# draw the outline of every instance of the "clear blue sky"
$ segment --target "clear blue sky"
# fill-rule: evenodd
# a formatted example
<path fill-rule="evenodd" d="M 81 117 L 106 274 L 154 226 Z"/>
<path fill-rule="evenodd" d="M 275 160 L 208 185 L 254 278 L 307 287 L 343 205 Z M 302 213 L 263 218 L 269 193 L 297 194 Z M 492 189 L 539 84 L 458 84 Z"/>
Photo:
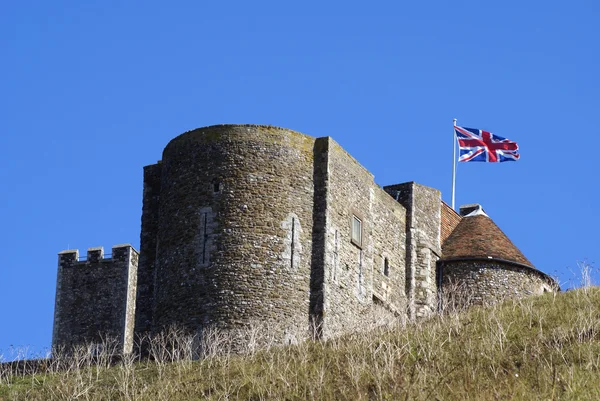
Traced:
<path fill-rule="evenodd" d="M 520 143 L 521 161 L 501 164 L 470 163 L 458 165 L 457 204 L 479 203 L 522 251 L 541 270 L 558 276 L 564 288 L 571 285 L 578 260 L 599 261 L 599 187 L 600 3 L 591 1 L 544 1 L 451 1 L 366 3 L 362 2 L 90 2 L 4 1 L 0 7 L 0 126 L 2 155 L 0 213 L 0 354 L 7 356 L 11 344 L 38 350 L 50 346 L 58 252 L 68 248 L 106 247 L 127 242 L 139 248 L 143 166 L 158 161 L 168 140 L 189 129 L 220 123 L 252 123 L 282 126 L 314 136 L 331 136 L 374 174 L 379 185 L 413 181 L 440 189 L 445 200 L 450 203 L 452 119 L 457 117 L 459 125 L 484 129 Z"/>

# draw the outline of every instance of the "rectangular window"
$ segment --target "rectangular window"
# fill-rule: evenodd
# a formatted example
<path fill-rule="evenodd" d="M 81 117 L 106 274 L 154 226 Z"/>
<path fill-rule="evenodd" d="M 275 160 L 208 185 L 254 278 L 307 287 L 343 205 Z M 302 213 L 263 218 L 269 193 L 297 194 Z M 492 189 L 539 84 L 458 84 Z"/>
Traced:
<path fill-rule="evenodd" d="M 352 243 L 353 243 L 358 246 L 362 246 L 362 220 L 355 216 L 353 216 L 352 223 L 352 235 L 351 239 Z"/>

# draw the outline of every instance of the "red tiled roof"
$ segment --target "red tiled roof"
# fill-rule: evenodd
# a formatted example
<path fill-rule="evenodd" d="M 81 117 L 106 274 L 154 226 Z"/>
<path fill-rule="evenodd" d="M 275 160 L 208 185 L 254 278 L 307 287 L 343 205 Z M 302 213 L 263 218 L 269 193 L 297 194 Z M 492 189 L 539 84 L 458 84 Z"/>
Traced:
<path fill-rule="evenodd" d="M 443 244 L 453 231 L 461 220 L 461 216 L 447 204 L 443 200 L 441 203 L 441 219 L 440 242 Z"/>
<path fill-rule="evenodd" d="M 497 259 L 502 259 L 519 263 L 532 267 L 533 265 L 488 216 L 484 214 L 469 216 L 463 217 L 454 230 L 442 245 L 442 259 L 465 258 L 477 257 L 486 258 L 491 257 Z"/>

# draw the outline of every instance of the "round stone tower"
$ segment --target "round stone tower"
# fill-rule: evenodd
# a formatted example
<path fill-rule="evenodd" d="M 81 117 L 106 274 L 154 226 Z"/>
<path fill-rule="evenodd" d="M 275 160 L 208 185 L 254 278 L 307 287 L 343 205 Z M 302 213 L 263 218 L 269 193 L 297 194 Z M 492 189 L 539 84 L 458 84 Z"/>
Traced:
<path fill-rule="evenodd" d="M 172 325 L 182 326 L 189 331 L 198 331 L 210 326 L 229 328 L 260 321 L 274 327 L 308 328 L 313 200 L 313 156 L 314 138 L 282 128 L 250 125 L 222 125 L 197 129 L 178 136 L 166 146 L 162 157 L 158 210 L 152 330 L 156 332 Z"/>
<path fill-rule="evenodd" d="M 487 215 L 480 205 L 468 205 L 460 207 L 461 220 L 442 246 L 442 257 L 438 263 L 438 282 L 446 296 L 462 304 L 479 304 L 496 302 L 506 298 L 516 298 L 558 290 L 559 288 L 555 280 L 546 274 L 536 269 L 533 265 Z"/>

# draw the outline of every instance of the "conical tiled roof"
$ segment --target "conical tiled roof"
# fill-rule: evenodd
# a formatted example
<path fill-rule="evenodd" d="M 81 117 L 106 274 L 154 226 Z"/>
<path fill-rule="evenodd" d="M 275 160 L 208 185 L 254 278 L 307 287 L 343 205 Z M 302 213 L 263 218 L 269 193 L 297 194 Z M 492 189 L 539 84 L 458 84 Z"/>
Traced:
<path fill-rule="evenodd" d="M 463 217 L 454 230 L 446 240 L 442 246 L 442 259 L 471 258 L 486 258 L 501 259 L 526 265 L 533 268 L 532 264 L 489 217 L 482 210 Z"/>

